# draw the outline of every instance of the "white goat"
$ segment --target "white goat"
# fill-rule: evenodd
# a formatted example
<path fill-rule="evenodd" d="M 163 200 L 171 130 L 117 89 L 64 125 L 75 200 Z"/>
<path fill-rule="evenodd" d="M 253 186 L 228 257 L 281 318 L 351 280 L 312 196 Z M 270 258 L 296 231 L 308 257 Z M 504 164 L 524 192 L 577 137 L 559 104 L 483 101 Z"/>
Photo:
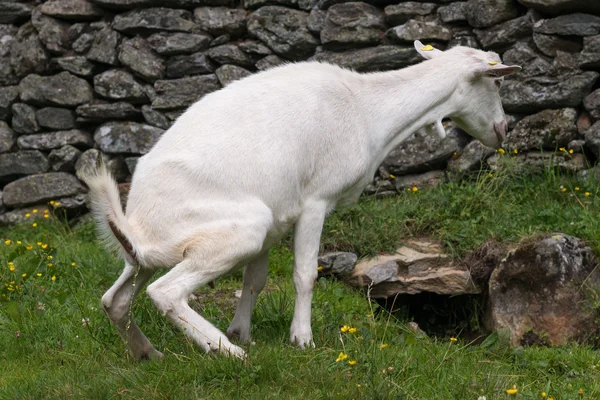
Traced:
<path fill-rule="evenodd" d="M 428 61 L 397 71 L 361 74 L 324 63 L 304 62 L 274 68 L 237 81 L 193 104 L 137 163 L 124 215 L 115 182 L 103 166 L 83 178 L 90 188 L 92 207 L 102 232 L 120 248 L 126 264 L 123 273 L 102 298 L 103 307 L 135 358 L 142 359 L 162 356 L 129 317 L 131 301 L 159 267 L 171 270 L 146 288 L 157 308 L 203 349 L 243 357 L 245 351 L 230 342 L 224 334 L 190 308 L 187 301 L 191 292 L 238 267 L 245 266 L 242 296 L 226 335 L 249 341 L 251 313 L 268 275 L 268 250 L 294 227 L 294 280 L 296 299 L 290 341 L 301 347 L 312 345 L 311 308 L 313 287 L 317 274 L 317 258 L 324 219 L 335 207 L 355 202 L 388 153 L 418 129 L 433 125 L 443 137 L 442 119 L 447 116 L 486 146 L 499 146 L 507 129 L 498 89 L 502 77 L 517 71 L 520 67 L 502 65 L 497 54 L 459 46 L 443 52 L 415 41 L 416 50 Z"/>

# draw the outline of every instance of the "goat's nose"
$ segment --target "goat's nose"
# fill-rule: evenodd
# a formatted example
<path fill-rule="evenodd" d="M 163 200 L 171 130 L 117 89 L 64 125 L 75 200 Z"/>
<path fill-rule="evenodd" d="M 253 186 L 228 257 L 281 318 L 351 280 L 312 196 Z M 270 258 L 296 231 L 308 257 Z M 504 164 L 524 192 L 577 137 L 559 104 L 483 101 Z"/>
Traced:
<path fill-rule="evenodd" d="M 502 120 L 501 122 L 495 122 L 493 125 L 493 129 L 499 143 L 502 143 L 504 139 L 506 136 L 508 129 L 508 125 L 506 120 Z"/>

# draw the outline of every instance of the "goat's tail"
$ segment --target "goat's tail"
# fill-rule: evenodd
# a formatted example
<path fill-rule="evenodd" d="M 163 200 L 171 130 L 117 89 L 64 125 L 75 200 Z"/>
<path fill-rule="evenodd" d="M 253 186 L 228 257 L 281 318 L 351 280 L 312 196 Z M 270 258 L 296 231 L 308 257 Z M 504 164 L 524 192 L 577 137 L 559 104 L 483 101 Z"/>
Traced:
<path fill-rule="evenodd" d="M 133 265 L 138 265 L 139 263 L 131 233 L 131 228 L 123 212 L 120 201 L 120 196 L 116 182 L 100 157 L 99 158 L 95 168 L 84 169 L 79 177 L 88 185 L 89 189 L 90 206 L 98 227 L 101 236 L 108 248 L 116 250 L 120 250 L 125 259 Z"/>

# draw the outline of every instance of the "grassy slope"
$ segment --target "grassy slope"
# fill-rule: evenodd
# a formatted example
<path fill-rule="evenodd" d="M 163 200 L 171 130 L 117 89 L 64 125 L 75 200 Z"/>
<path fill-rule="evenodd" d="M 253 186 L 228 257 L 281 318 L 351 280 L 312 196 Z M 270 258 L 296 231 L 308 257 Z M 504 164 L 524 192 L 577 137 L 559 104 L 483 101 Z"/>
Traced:
<path fill-rule="evenodd" d="M 249 347 L 250 358 L 247 363 L 204 355 L 169 324 L 142 293 L 133 312 L 142 330 L 167 357 L 159 361 L 135 363 L 128 360 L 118 337 L 99 307 L 99 298 L 117 277 L 122 264 L 100 247 L 89 224 L 74 231 L 51 222 L 0 230 L 0 399 L 129 398 L 143 399 L 264 398 L 476 399 L 483 394 L 487 399 L 508 398 L 504 390 L 517 384 L 520 399 L 538 399 L 542 390 L 559 399 L 577 399 L 577 389 L 584 389 L 584 398 L 600 398 L 600 352 L 584 347 L 507 349 L 500 335 L 493 335 L 481 345 L 416 336 L 401 322 L 383 314 L 374 319 L 372 306 L 363 295 L 334 281 L 320 280 L 315 291 L 313 327 L 317 349 L 300 351 L 286 344 L 293 309 L 292 256 L 286 241 L 272 252 L 269 289 L 262 294 L 253 317 L 253 333 L 256 344 Z M 364 256 L 395 248 L 404 238 L 431 233 L 458 257 L 477 247 L 490 236 L 502 241 L 515 241 L 526 235 L 559 230 L 585 239 L 594 248 L 600 251 L 599 228 L 600 191 L 596 183 L 547 173 L 536 179 L 500 174 L 489 177 L 486 173 L 469 183 L 443 185 L 435 189 L 412 191 L 391 200 L 362 200 L 358 205 L 335 213 L 328 219 L 323 240 L 324 249 L 352 250 Z M 201 300 L 194 305 L 221 329 L 225 329 L 233 314 L 232 293 L 240 287 L 241 272 L 217 281 L 217 289 L 201 288 Z M 358 328 L 356 333 L 341 333 L 339 327 L 345 324 Z M 348 360 L 335 362 L 341 350 L 348 354 Z M 16 269 L 11 272 L 7 262 L 12 261 Z"/>

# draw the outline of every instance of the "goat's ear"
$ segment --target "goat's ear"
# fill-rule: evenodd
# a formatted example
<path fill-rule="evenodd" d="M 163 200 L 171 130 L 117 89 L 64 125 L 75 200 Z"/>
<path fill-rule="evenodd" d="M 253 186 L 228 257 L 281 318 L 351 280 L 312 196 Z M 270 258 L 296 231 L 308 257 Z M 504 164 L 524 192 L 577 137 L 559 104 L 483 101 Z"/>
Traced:
<path fill-rule="evenodd" d="M 504 77 L 510 75 L 519 71 L 522 69 L 520 66 L 507 66 L 500 63 L 494 62 L 490 62 L 488 67 L 480 71 L 481 75 L 489 77 L 498 78 Z"/>
<path fill-rule="evenodd" d="M 419 40 L 415 40 L 414 44 L 415 48 L 420 55 L 426 59 L 431 59 L 441 54 L 443 52 L 442 51 L 434 48 L 433 46 L 429 45 L 423 45 Z"/>

